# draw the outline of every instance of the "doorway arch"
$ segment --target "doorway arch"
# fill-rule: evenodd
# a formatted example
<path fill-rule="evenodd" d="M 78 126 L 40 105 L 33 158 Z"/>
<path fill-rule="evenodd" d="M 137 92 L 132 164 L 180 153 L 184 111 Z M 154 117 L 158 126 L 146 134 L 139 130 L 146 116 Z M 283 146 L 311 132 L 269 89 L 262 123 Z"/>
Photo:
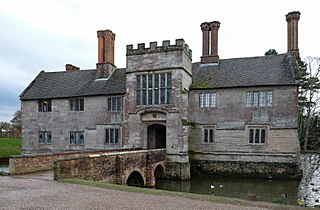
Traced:
<path fill-rule="evenodd" d="M 147 136 L 148 142 L 148 149 L 155 149 L 162 148 L 166 148 L 166 126 L 159 124 L 151 124 L 153 125 L 149 125 L 147 129 L 148 131 L 148 138 Z"/>

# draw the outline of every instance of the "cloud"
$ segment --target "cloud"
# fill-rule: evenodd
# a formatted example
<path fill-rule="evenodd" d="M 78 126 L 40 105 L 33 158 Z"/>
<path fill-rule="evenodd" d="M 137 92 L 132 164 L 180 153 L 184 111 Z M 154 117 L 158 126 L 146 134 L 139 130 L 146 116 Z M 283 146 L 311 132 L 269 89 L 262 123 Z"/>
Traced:
<path fill-rule="evenodd" d="M 51 34 L 44 30 L 30 25 L 25 25 L 23 21 L 0 14 L 0 27 L 7 30 L 2 31 L 0 42 L 0 99 L 0 121 L 6 121 L 10 119 L 15 111 L 19 108 L 19 94 L 28 86 L 41 70 L 49 70 L 54 71 L 58 70 L 63 71 L 66 63 L 73 63 L 78 66 L 82 67 L 92 66 L 91 68 L 95 67 L 94 58 L 88 55 L 92 50 L 90 46 L 84 40 L 71 37 L 62 37 L 58 34 Z"/>

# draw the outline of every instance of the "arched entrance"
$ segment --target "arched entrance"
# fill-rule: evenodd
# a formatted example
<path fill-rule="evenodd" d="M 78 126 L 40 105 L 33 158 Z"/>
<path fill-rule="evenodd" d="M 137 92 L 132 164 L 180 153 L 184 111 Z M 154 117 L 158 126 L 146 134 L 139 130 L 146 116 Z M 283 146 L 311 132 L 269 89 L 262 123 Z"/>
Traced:
<path fill-rule="evenodd" d="M 163 125 L 157 124 L 153 124 L 149 126 L 148 127 L 148 149 L 165 148 L 166 148 L 166 127 Z"/>
<path fill-rule="evenodd" d="M 144 185 L 144 181 L 142 176 L 139 172 L 135 171 L 133 171 L 129 176 L 127 180 L 127 184 L 128 186 L 132 186 L 143 187 Z"/>

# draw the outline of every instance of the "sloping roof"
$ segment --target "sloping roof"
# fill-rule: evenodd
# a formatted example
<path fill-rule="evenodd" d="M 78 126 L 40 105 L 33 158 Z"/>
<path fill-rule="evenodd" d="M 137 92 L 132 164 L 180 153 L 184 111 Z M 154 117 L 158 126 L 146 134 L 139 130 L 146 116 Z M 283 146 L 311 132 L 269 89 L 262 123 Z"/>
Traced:
<path fill-rule="evenodd" d="M 100 79 L 96 80 L 96 70 L 79 70 L 71 71 L 51 72 L 47 72 L 41 71 L 31 84 L 21 93 L 20 98 L 22 100 L 30 100 L 50 98 L 63 98 L 78 97 L 100 95 L 105 95 L 124 94 L 126 89 L 126 82 L 125 69 L 116 69 L 113 73 L 108 80 L 104 79 Z"/>
<path fill-rule="evenodd" d="M 207 64 L 193 63 L 192 69 L 193 73 L 193 82 L 191 89 L 221 88 L 241 87 L 256 86 L 291 85 L 295 85 L 297 84 L 296 80 L 294 63 L 293 57 L 289 54 L 281 54 L 277 55 L 254 57 L 226 59 L 219 59 L 219 65 L 215 64 Z"/>
<path fill-rule="evenodd" d="M 295 69 L 293 57 L 288 54 L 256 57 L 225 59 L 219 59 L 219 65 L 215 64 L 207 64 L 193 63 L 192 66 L 193 81 L 191 89 L 200 89 L 223 88 L 261 86 L 288 85 L 297 85 L 295 77 Z M 31 84 L 21 93 L 20 100 L 31 100 L 51 98 L 62 98 L 79 97 L 101 95 L 109 95 L 124 94 L 126 91 L 126 68 L 115 70 L 108 80 L 104 79 L 100 80 L 95 77 L 96 70 L 82 70 L 54 72 L 47 72 L 41 71 Z"/>

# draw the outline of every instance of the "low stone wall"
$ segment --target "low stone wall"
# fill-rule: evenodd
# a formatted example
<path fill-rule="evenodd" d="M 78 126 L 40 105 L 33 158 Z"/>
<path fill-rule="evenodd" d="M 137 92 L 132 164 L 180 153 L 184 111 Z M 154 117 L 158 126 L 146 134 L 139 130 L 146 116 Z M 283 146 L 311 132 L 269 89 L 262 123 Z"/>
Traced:
<path fill-rule="evenodd" d="M 267 178 L 267 177 L 288 178 L 296 178 L 300 176 L 299 167 L 299 163 L 298 159 L 297 154 L 262 153 L 228 152 L 211 152 L 201 153 L 193 152 L 190 156 L 191 169 L 191 173 L 194 174 L 199 173 L 216 175 L 229 176 L 256 177 Z"/>
<path fill-rule="evenodd" d="M 195 175 L 196 174 L 201 174 L 220 175 L 230 177 L 234 176 L 241 177 L 251 177 L 268 178 L 272 177 L 273 178 L 299 178 L 299 169 L 296 163 L 258 162 L 251 162 L 229 161 L 219 161 L 197 160 L 193 160 L 191 163 L 191 174 Z"/>
<path fill-rule="evenodd" d="M 111 183 L 117 183 L 117 172 L 117 156 L 104 154 L 98 155 L 84 155 L 77 157 L 70 157 L 62 159 L 57 159 L 54 163 L 54 179 L 59 180 L 69 178 L 75 178 L 91 180 L 102 180 Z"/>
<path fill-rule="evenodd" d="M 76 157 L 85 155 L 89 155 L 100 154 L 108 152 L 109 151 L 92 151 L 88 152 L 79 152 L 69 153 L 47 154 L 41 154 L 23 155 L 11 157 L 9 160 L 9 171 L 10 175 L 24 174 L 29 173 L 44 171 L 51 170 L 53 169 L 53 162 L 58 159 L 70 157 Z"/>

